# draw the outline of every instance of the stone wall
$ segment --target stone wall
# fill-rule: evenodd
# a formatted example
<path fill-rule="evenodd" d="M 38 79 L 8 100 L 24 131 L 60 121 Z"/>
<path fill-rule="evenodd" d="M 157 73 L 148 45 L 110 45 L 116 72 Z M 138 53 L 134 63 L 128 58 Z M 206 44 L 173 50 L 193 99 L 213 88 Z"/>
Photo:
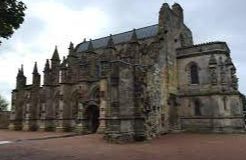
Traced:
<path fill-rule="evenodd" d="M 212 95 L 210 96 L 183 97 L 181 98 L 180 102 L 182 105 L 180 108 L 181 121 L 181 125 L 182 129 L 189 130 L 210 130 L 215 131 L 227 129 L 227 130 L 232 129 L 243 129 L 244 123 L 243 125 L 242 104 L 239 95 Z M 195 101 L 199 101 L 200 113 L 199 115 L 196 115 L 195 110 Z"/>
<path fill-rule="evenodd" d="M 180 105 L 179 111 L 181 126 L 182 130 L 203 131 L 228 132 L 241 131 L 244 129 L 244 125 L 242 111 L 243 107 L 240 95 L 236 87 L 238 82 L 232 80 L 236 78 L 235 74 L 236 71 L 230 57 L 230 51 L 225 42 L 214 42 L 213 43 L 203 44 L 183 48 L 177 50 L 178 68 L 179 96 L 180 95 L 179 103 Z M 191 80 L 191 66 L 193 65 L 197 66 L 198 81 L 194 84 Z"/>
<path fill-rule="evenodd" d="M 203 56 L 201 51 L 200 54 L 196 56 L 190 57 L 186 57 L 178 58 L 178 69 L 179 77 L 178 75 L 179 81 L 180 93 L 183 94 L 191 94 L 206 93 L 219 91 L 222 87 L 219 85 L 215 85 L 211 86 L 210 72 L 209 67 L 209 62 L 211 55 L 211 54 L 206 55 L 205 53 Z M 189 67 L 193 64 L 197 64 L 198 67 L 199 85 L 193 84 L 192 86 L 190 83 L 190 74 Z M 221 56 L 223 63 L 227 58 L 227 57 L 224 53 L 220 54 L 219 54 L 215 51 L 211 53 L 213 53 L 215 58 L 216 58 L 218 63 Z M 220 74 L 218 66 L 217 69 L 216 73 L 218 81 L 219 83 Z M 228 72 L 225 74 L 229 74 Z"/>
<path fill-rule="evenodd" d="M 4 111 L 0 112 L 0 129 L 7 129 L 9 125 L 9 121 L 10 113 L 9 111 Z"/>
<path fill-rule="evenodd" d="M 214 132 L 221 133 L 219 132 L 226 133 L 239 133 L 244 130 L 243 129 L 242 126 L 244 126 L 244 124 L 242 118 L 243 117 L 220 118 L 222 117 L 200 117 L 202 118 L 194 117 L 191 117 L 187 118 L 181 118 L 181 123 L 182 129 L 186 130 L 184 131 L 203 132 Z"/>
<path fill-rule="evenodd" d="M 148 138 L 152 138 L 160 134 L 165 126 L 164 119 L 165 115 L 163 109 L 164 111 L 164 106 L 162 103 L 162 96 L 161 85 L 162 81 L 161 72 L 160 68 L 157 67 L 157 65 L 151 68 L 153 69 L 149 71 L 147 75 L 147 93 L 148 93 L 147 97 L 148 101 L 148 105 L 145 107 L 146 117 L 145 127 L 147 136 Z"/>

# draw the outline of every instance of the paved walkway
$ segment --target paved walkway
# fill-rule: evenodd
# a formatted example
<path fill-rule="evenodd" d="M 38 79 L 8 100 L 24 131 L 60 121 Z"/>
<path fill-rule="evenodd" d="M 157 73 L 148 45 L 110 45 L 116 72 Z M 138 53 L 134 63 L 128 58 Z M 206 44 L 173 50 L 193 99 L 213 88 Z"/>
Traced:
<path fill-rule="evenodd" d="M 43 139 L 48 139 L 53 138 L 66 137 L 72 135 L 74 135 L 74 133 L 69 133 L 61 132 L 63 133 L 53 132 L 32 132 L 16 131 L 4 130 L 0 130 L 0 141 L 17 141 L 32 140 L 38 139 L 36 140 Z"/>
<path fill-rule="evenodd" d="M 149 142 L 145 142 L 121 145 L 117 144 L 111 144 L 107 143 L 103 140 L 101 135 L 93 135 L 79 136 L 41 140 L 24 141 L 16 143 L 4 144 L 0 145 L 0 160 L 75 160 L 148 160 L 246 160 L 246 135 L 228 135 L 206 134 L 168 134 Z M 7 141 L 27 137 L 36 137 L 53 135 L 53 134 L 57 135 L 58 133 L 22 132 L 13 133 L 8 131 L 0 131 L 1 140 Z"/>

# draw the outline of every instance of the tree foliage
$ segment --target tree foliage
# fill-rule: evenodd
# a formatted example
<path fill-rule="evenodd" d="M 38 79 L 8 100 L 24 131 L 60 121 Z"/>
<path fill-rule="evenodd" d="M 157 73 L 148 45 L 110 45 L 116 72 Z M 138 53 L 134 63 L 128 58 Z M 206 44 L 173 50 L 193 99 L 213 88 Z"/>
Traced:
<path fill-rule="evenodd" d="M 26 8 L 25 4 L 21 1 L 15 0 L 0 0 L 0 38 L 4 38 L 7 39 L 11 37 L 15 30 L 17 30 L 24 21 L 25 12 L 24 14 L 24 12 Z M 1 40 L 0 42 L 1 44 Z"/>
<path fill-rule="evenodd" d="M 0 94 L 0 111 L 6 111 L 7 109 L 8 103 Z"/>

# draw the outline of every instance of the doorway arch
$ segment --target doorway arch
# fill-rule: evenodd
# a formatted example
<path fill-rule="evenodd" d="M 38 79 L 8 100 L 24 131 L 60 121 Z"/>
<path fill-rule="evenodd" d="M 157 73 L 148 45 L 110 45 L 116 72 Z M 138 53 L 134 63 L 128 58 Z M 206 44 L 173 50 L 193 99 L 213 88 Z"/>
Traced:
<path fill-rule="evenodd" d="M 85 116 L 87 123 L 87 129 L 89 133 L 96 133 L 99 126 L 99 107 L 96 105 L 90 105 L 86 108 L 85 112 Z"/>

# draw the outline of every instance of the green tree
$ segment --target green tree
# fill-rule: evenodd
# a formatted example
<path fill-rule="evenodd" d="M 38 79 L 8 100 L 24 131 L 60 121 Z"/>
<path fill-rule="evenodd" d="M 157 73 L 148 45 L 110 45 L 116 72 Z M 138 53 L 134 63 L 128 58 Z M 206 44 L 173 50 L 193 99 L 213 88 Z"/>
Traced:
<path fill-rule="evenodd" d="M 6 111 L 7 109 L 8 103 L 0 94 L 0 111 Z"/>
<path fill-rule="evenodd" d="M 0 0 L 0 38 L 4 38 L 6 39 L 10 38 L 13 33 L 17 30 L 24 21 L 25 12 L 24 14 L 24 12 L 26 8 L 26 6 L 22 1 L 14 0 Z M 1 44 L 1 40 L 0 42 Z"/>

